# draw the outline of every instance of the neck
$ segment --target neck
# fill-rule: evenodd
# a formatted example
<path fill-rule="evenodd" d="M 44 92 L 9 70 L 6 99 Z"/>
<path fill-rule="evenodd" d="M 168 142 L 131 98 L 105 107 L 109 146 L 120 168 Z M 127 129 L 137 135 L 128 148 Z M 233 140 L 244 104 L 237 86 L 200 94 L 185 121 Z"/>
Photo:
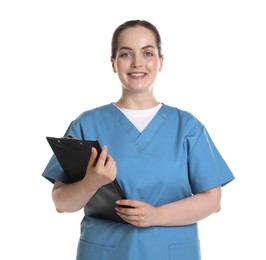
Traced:
<path fill-rule="evenodd" d="M 135 97 L 137 96 L 131 97 L 133 96 L 129 97 L 124 95 L 122 95 L 120 99 L 116 102 L 115 103 L 116 106 L 120 108 L 130 109 L 135 110 L 141 110 L 151 108 L 159 104 L 161 102 L 158 102 L 154 96 L 154 95 L 147 97 L 148 96 Z"/>

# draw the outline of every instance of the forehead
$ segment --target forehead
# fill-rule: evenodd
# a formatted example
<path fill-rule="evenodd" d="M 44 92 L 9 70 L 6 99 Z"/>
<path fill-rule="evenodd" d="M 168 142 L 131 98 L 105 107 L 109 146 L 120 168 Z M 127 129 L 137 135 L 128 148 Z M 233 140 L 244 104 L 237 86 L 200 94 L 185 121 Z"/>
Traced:
<path fill-rule="evenodd" d="M 136 27 L 131 27 L 126 29 L 121 32 L 118 38 L 118 48 L 123 47 L 140 47 L 140 48 L 147 45 L 151 45 L 155 47 L 156 47 L 156 39 L 154 33 L 150 30 L 142 26 L 138 26 Z"/>

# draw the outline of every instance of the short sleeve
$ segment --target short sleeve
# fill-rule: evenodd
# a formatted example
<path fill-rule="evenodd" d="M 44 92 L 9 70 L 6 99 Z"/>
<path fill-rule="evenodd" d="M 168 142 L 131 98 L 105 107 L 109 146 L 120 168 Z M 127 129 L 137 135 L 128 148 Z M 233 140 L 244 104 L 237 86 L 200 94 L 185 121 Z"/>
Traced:
<path fill-rule="evenodd" d="M 55 181 L 59 181 L 65 183 L 69 183 L 69 179 L 68 179 L 55 156 L 56 155 L 53 155 L 47 165 L 42 174 L 43 178 L 44 177 L 51 182 L 54 183 Z"/>
<path fill-rule="evenodd" d="M 223 186 L 225 185 L 234 179 L 234 177 L 231 171 L 212 141 L 205 127 L 203 126 L 197 140 L 191 150 L 188 158 L 189 176 L 192 190 L 193 194 L 194 194 L 219 186 Z"/>

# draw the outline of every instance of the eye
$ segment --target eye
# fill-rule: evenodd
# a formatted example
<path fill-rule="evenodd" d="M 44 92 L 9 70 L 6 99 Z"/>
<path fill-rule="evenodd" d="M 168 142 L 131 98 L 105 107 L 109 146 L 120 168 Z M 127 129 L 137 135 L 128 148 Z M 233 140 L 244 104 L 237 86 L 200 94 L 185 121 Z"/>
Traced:
<path fill-rule="evenodd" d="M 120 57 L 124 58 L 122 57 L 126 58 L 132 56 L 131 53 L 127 52 L 124 52 L 120 54 Z"/>
<path fill-rule="evenodd" d="M 151 57 L 155 55 L 150 51 L 145 51 L 144 54 L 144 56 L 149 57 Z"/>

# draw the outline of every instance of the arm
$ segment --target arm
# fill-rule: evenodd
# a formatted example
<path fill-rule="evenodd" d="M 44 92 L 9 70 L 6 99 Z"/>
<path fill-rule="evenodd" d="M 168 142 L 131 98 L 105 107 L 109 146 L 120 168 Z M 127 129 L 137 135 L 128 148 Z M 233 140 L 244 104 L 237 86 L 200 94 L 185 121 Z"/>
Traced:
<path fill-rule="evenodd" d="M 90 199 L 100 187 L 111 182 L 115 179 L 117 171 L 115 162 L 111 156 L 107 152 L 107 148 L 104 146 L 97 162 L 95 162 L 97 156 L 97 152 L 95 148 L 93 148 L 86 172 L 86 173 L 83 179 L 74 183 L 70 184 L 64 184 L 58 181 L 55 182 L 52 192 L 52 198 L 54 202 L 56 208 L 58 212 L 74 212 L 79 210 L 85 206 Z"/>
<path fill-rule="evenodd" d="M 144 202 L 132 200 L 119 200 L 117 205 L 129 205 L 135 208 L 127 208 L 117 207 L 116 209 L 121 217 L 128 222 L 134 225 L 139 227 L 156 226 L 174 226 L 187 225 L 195 223 L 220 210 L 221 191 L 221 187 L 218 187 L 202 192 L 190 197 L 178 201 L 163 205 L 157 208 L 150 205 Z"/>

